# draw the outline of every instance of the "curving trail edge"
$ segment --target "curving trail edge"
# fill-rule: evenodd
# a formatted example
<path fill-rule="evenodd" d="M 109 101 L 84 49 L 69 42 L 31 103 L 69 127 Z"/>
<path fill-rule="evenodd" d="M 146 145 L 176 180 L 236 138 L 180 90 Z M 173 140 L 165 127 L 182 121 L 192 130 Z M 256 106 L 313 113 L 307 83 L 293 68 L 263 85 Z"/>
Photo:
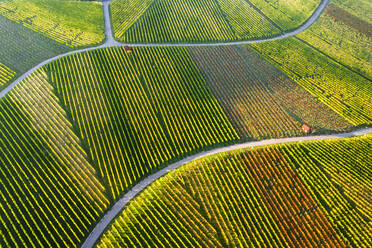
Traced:
<path fill-rule="evenodd" d="M 305 141 L 318 140 L 333 139 L 353 137 L 362 135 L 372 133 L 372 128 L 365 128 L 357 130 L 351 132 L 327 135 L 314 136 L 296 137 L 289 138 L 271 139 L 259 141 L 255 141 L 232 145 L 225 147 L 218 148 L 196 154 L 185 158 L 179 161 L 169 165 L 153 174 L 150 175 L 139 182 L 130 190 L 119 199 L 103 217 L 98 223 L 84 242 L 81 248 L 92 248 L 94 245 L 112 221 L 124 208 L 128 203 L 131 200 L 149 185 L 156 180 L 165 175 L 169 172 L 187 163 L 215 154 L 234 150 L 274 144 Z"/>
<path fill-rule="evenodd" d="M 23 74 L 5 88 L 0 92 L 0 99 L 6 95 L 9 92 L 23 80 L 31 74 L 40 68 L 48 63 L 66 56 L 91 50 L 108 47 L 121 46 L 125 46 L 129 45 L 135 47 L 160 47 L 164 46 L 183 47 L 213 46 L 223 46 L 236 45 L 256 43 L 281 39 L 288 37 L 293 36 L 303 31 L 312 25 L 317 19 L 323 11 L 328 4 L 329 0 L 323 0 L 315 11 L 308 20 L 295 30 L 289 32 L 285 32 L 277 36 L 269 38 L 254 40 L 231 42 L 200 43 L 146 43 L 142 44 L 134 43 L 120 43 L 115 40 L 112 34 L 112 27 L 111 23 L 109 5 L 112 0 L 103 0 L 103 10 L 104 14 L 105 30 L 106 40 L 104 44 L 98 46 L 71 51 L 48 59 L 35 66 Z"/>

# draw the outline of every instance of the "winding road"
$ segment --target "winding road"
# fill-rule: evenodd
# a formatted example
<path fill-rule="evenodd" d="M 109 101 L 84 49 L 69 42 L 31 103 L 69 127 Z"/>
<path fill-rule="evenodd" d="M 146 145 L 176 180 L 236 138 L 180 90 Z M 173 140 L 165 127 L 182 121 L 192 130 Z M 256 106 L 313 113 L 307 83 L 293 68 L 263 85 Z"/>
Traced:
<path fill-rule="evenodd" d="M 126 205 L 131 200 L 150 184 L 171 171 L 187 163 L 204 157 L 223 152 L 252 147 L 282 143 L 307 141 L 312 140 L 316 140 L 333 139 L 351 137 L 367 134 L 372 132 L 372 128 L 364 128 L 352 132 L 327 135 L 298 137 L 265 140 L 248 142 L 214 149 L 196 154 L 183 159 L 175 163 L 169 165 L 153 174 L 148 176 L 138 183 L 115 203 L 112 207 L 102 218 L 95 227 L 82 245 L 83 248 L 93 247 L 104 231 L 118 214 L 123 210 Z M 246 44 L 269 41 L 280 39 L 293 36 L 303 31 L 312 25 L 320 15 L 327 5 L 329 0 L 323 0 L 312 15 L 303 25 L 292 31 L 283 33 L 274 37 L 263 39 L 232 42 L 208 43 L 156 43 L 134 44 L 126 44 L 117 42 L 112 35 L 112 31 L 109 8 L 110 0 L 102 0 L 105 24 L 105 31 L 106 39 L 104 44 L 97 46 L 73 51 L 53 57 L 40 63 L 19 77 L 7 87 L 0 92 L 0 99 L 4 96 L 29 75 L 48 63 L 66 56 L 91 50 L 107 47 L 120 46 L 124 46 L 128 45 L 137 47 L 184 46 L 221 46 Z"/>
<path fill-rule="evenodd" d="M 289 32 L 285 32 L 277 36 L 269 38 L 253 40 L 230 42 L 199 43 L 146 43 L 142 44 L 130 43 L 120 43 L 115 40 L 112 34 L 112 27 L 110 17 L 109 5 L 112 0 L 102 0 L 105 26 L 105 31 L 106 39 L 104 44 L 94 47 L 76 50 L 55 56 L 44 61 L 29 70 L 19 77 L 0 92 L 0 99 L 3 97 L 17 85 L 28 76 L 40 68 L 48 63 L 66 56 L 91 50 L 107 47 L 120 46 L 147 47 L 152 47 L 171 46 L 175 47 L 218 46 L 238 45 L 262 42 L 276 40 L 288 37 L 293 36 L 303 31 L 312 25 L 317 19 L 326 7 L 329 1 L 330 0 L 323 0 L 308 20 L 295 30 Z"/>
<path fill-rule="evenodd" d="M 121 197 L 103 217 L 95 227 L 83 244 L 81 248 L 92 248 L 105 230 L 119 213 L 121 212 L 128 203 L 131 200 L 150 184 L 171 171 L 185 164 L 204 157 L 223 152 L 259 146 L 293 142 L 330 139 L 353 137 L 367 134 L 372 132 L 372 128 L 365 128 L 347 133 L 343 133 L 327 135 L 298 137 L 265 140 L 248 142 L 214 149 L 196 154 L 183 159 L 166 167 L 147 177 L 135 185 L 134 187 Z"/>

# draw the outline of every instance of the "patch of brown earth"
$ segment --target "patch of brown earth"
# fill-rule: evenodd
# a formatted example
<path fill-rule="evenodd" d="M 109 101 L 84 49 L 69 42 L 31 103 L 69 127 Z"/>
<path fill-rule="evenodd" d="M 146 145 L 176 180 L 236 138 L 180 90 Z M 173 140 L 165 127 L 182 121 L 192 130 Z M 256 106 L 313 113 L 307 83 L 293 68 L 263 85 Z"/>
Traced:
<path fill-rule="evenodd" d="M 333 4 L 329 4 L 326 9 L 325 13 L 329 16 L 333 18 L 337 21 L 339 21 L 351 27 L 368 36 L 368 37 L 372 37 L 372 25 L 364 21 L 344 10 Z"/>

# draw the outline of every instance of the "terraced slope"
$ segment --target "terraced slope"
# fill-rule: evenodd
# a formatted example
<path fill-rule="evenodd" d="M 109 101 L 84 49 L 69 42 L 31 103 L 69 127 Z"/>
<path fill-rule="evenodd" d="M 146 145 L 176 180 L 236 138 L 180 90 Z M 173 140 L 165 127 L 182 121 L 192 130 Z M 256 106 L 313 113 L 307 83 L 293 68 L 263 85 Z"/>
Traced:
<path fill-rule="evenodd" d="M 10 1 L 4 1 L 0 3 L 0 15 L 18 23 L 38 33 L 65 45 L 71 47 L 78 47 L 92 45 L 100 43 L 104 40 L 104 32 L 103 13 L 101 3 L 94 2 L 74 1 L 32 0 L 14 0 Z"/>
<path fill-rule="evenodd" d="M 54 94 L 45 71 L 40 70 L 30 76 L 0 101 L 0 227 L 0 246 L 7 247 L 69 247 L 78 246 L 94 223 L 98 220 L 109 204 L 108 197 L 96 171 L 89 163 L 86 154 L 80 145 L 81 141 L 74 133 L 72 125 L 68 120 L 66 112 L 60 107 L 58 99 Z"/>
<path fill-rule="evenodd" d="M 84 143 L 84 146 L 110 191 L 110 195 L 115 199 L 140 179 L 165 163 L 179 157 L 217 144 L 221 144 L 238 139 L 237 135 L 210 91 L 204 86 L 205 82 L 187 52 L 184 48 L 137 48 L 128 54 L 124 48 L 107 48 L 73 55 L 54 62 L 47 66 L 48 72 L 62 104 L 71 116 L 76 130 Z"/>
<path fill-rule="evenodd" d="M 286 144 L 219 154 L 187 164 L 156 181 L 131 202 L 117 218 L 98 243 L 97 247 L 152 246 L 251 247 L 317 247 L 321 246 L 338 247 L 368 247 L 371 239 L 370 222 L 363 212 L 366 206 L 353 204 L 350 194 L 362 194 L 368 202 L 372 198 L 366 193 L 370 189 L 370 177 L 372 161 L 369 155 L 372 151 L 372 140 L 370 136 L 347 139 Z"/>
<path fill-rule="evenodd" d="M 112 2 L 111 7 L 115 38 L 124 42 L 155 43 L 170 42 L 211 42 L 255 39 L 274 36 L 288 30 L 291 30 L 299 26 L 307 20 L 318 6 L 321 0 L 306 1 L 302 0 L 280 1 L 278 5 L 271 1 L 261 0 L 250 1 L 246 0 L 174 0 L 117 0 Z"/>
<path fill-rule="evenodd" d="M 326 106 L 296 83 L 286 77 L 278 70 L 257 55 L 246 46 L 227 46 L 225 47 L 203 47 L 189 48 L 190 53 L 207 82 L 207 84 L 217 98 L 241 138 L 246 139 L 261 139 L 305 135 L 301 127 L 304 123 L 313 129 L 312 133 L 321 132 L 340 131 L 348 128 L 352 125 L 346 121 L 339 115 Z"/>

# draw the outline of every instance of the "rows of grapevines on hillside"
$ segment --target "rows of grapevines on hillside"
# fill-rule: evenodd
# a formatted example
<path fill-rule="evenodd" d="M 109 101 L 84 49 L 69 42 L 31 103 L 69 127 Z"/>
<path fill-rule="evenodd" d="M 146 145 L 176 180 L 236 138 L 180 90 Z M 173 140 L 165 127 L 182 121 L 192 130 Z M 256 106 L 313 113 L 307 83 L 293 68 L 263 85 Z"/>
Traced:
<path fill-rule="evenodd" d="M 317 49 L 298 38 L 293 37 L 281 40 L 250 45 L 260 54 L 280 69 L 293 80 L 307 90 L 313 95 L 317 97 L 324 103 L 351 123 L 355 125 L 372 124 L 372 89 L 370 80 L 357 73 L 353 72 L 347 67 L 323 53 L 320 53 Z"/>
<path fill-rule="evenodd" d="M 9 82 L 10 82 L 13 77 L 15 76 L 15 72 L 13 71 L 9 68 L 0 62 L 0 89 Z"/>
<path fill-rule="evenodd" d="M 32 74 L 0 101 L 0 219 L 1 231 L 0 246 L 9 247 L 69 247 L 76 246 L 83 241 L 89 231 L 106 209 L 109 203 L 104 186 L 100 183 L 98 174 L 87 160 L 87 155 L 81 147 L 79 138 L 74 134 L 72 124 L 68 121 L 66 112 L 62 109 L 48 81 L 48 77 L 45 71 L 42 69 Z"/>
<path fill-rule="evenodd" d="M 342 131 L 352 126 L 339 115 L 322 103 L 296 83 L 286 77 L 278 70 L 257 55 L 247 47 L 239 46 L 229 47 L 208 47 L 188 48 L 199 69 L 205 78 L 208 86 L 217 98 L 241 138 L 250 139 L 276 138 L 300 135 L 305 135 L 301 127 L 304 124 L 312 128 L 312 133 L 328 131 Z"/>
<path fill-rule="evenodd" d="M 125 32 L 140 18 L 154 1 L 155 0 L 127 0 L 125 1 L 112 1 L 110 5 L 111 11 L 111 18 L 115 37 L 121 40 Z"/>
<path fill-rule="evenodd" d="M 307 30 L 299 34 L 298 37 L 319 51 L 326 54 L 332 58 L 349 67 L 356 72 L 372 80 L 372 63 L 370 58 L 372 53 L 372 24 L 369 24 L 352 15 L 346 11 L 330 3 L 324 14 L 320 17 L 318 21 Z"/>
<path fill-rule="evenodd" d="M 0 3 L 0 15 L 5 17 L 22 25 L 69 47 L 78 47 L 97 44 L 104 40 L 104 28 L 103 13 L 101 3 L 76 1 L 75 2 L 63 1 L 39 0 L 28 1 L 22 0 L 13 0 L 11 1 L 4 1 Z"/>
<path fill-rule="evenodd" d="M 305 22 L 313 13 L 320 3 L 320 0 L 292 0 L 288 1 L 280 0 L 251 0 L 207 0 L 199 1 L 193 0 L 189 1 L 183 0 L 143 0 L 139 1 L 131 0 L 117 0 L 112 2 L 111 8 L 115 37 L 119 40 L 125 42 L 137 42 L 141 43 L 152 42 L 158 43 L 165 42 L 210 42 L 255 39 L 271 37 L 289 30 L 295 29 Z"/>
<path fill-rule="evenodd" d="M 211 146 L 236 140 L 238 137 L 216 100 L 204 86 L 205 82 L 185 49 L 171 48 L 138 48 L 128 53 L 124 48 L 111 48 L 73 55 L 54 62 L 48 66 L 55 87 L 63 104 L 70 113 L 89 154 L 109 187 L 111 195 L 116 198 L 144 176 L 163 164 L 176 158 Z"/>
<path fill-rule="evenodd" d="M 370 136 L 365 137 L 286 144 L 243 150 L 219 154 L 189 163 L 157 180 L 130 202 L 99 241 L 98 247 L 131 246 L 185 246 L 216 247 L 368 247 L 371 239 L 368 206 L 364 206 L 363 199 L 355 199 L 352 195 L 360 195 L 367 201 L 371 200 L 367 192 L 371 190 L 370 175 L 372 162 L 370 157 L 372 140 Z"/>

